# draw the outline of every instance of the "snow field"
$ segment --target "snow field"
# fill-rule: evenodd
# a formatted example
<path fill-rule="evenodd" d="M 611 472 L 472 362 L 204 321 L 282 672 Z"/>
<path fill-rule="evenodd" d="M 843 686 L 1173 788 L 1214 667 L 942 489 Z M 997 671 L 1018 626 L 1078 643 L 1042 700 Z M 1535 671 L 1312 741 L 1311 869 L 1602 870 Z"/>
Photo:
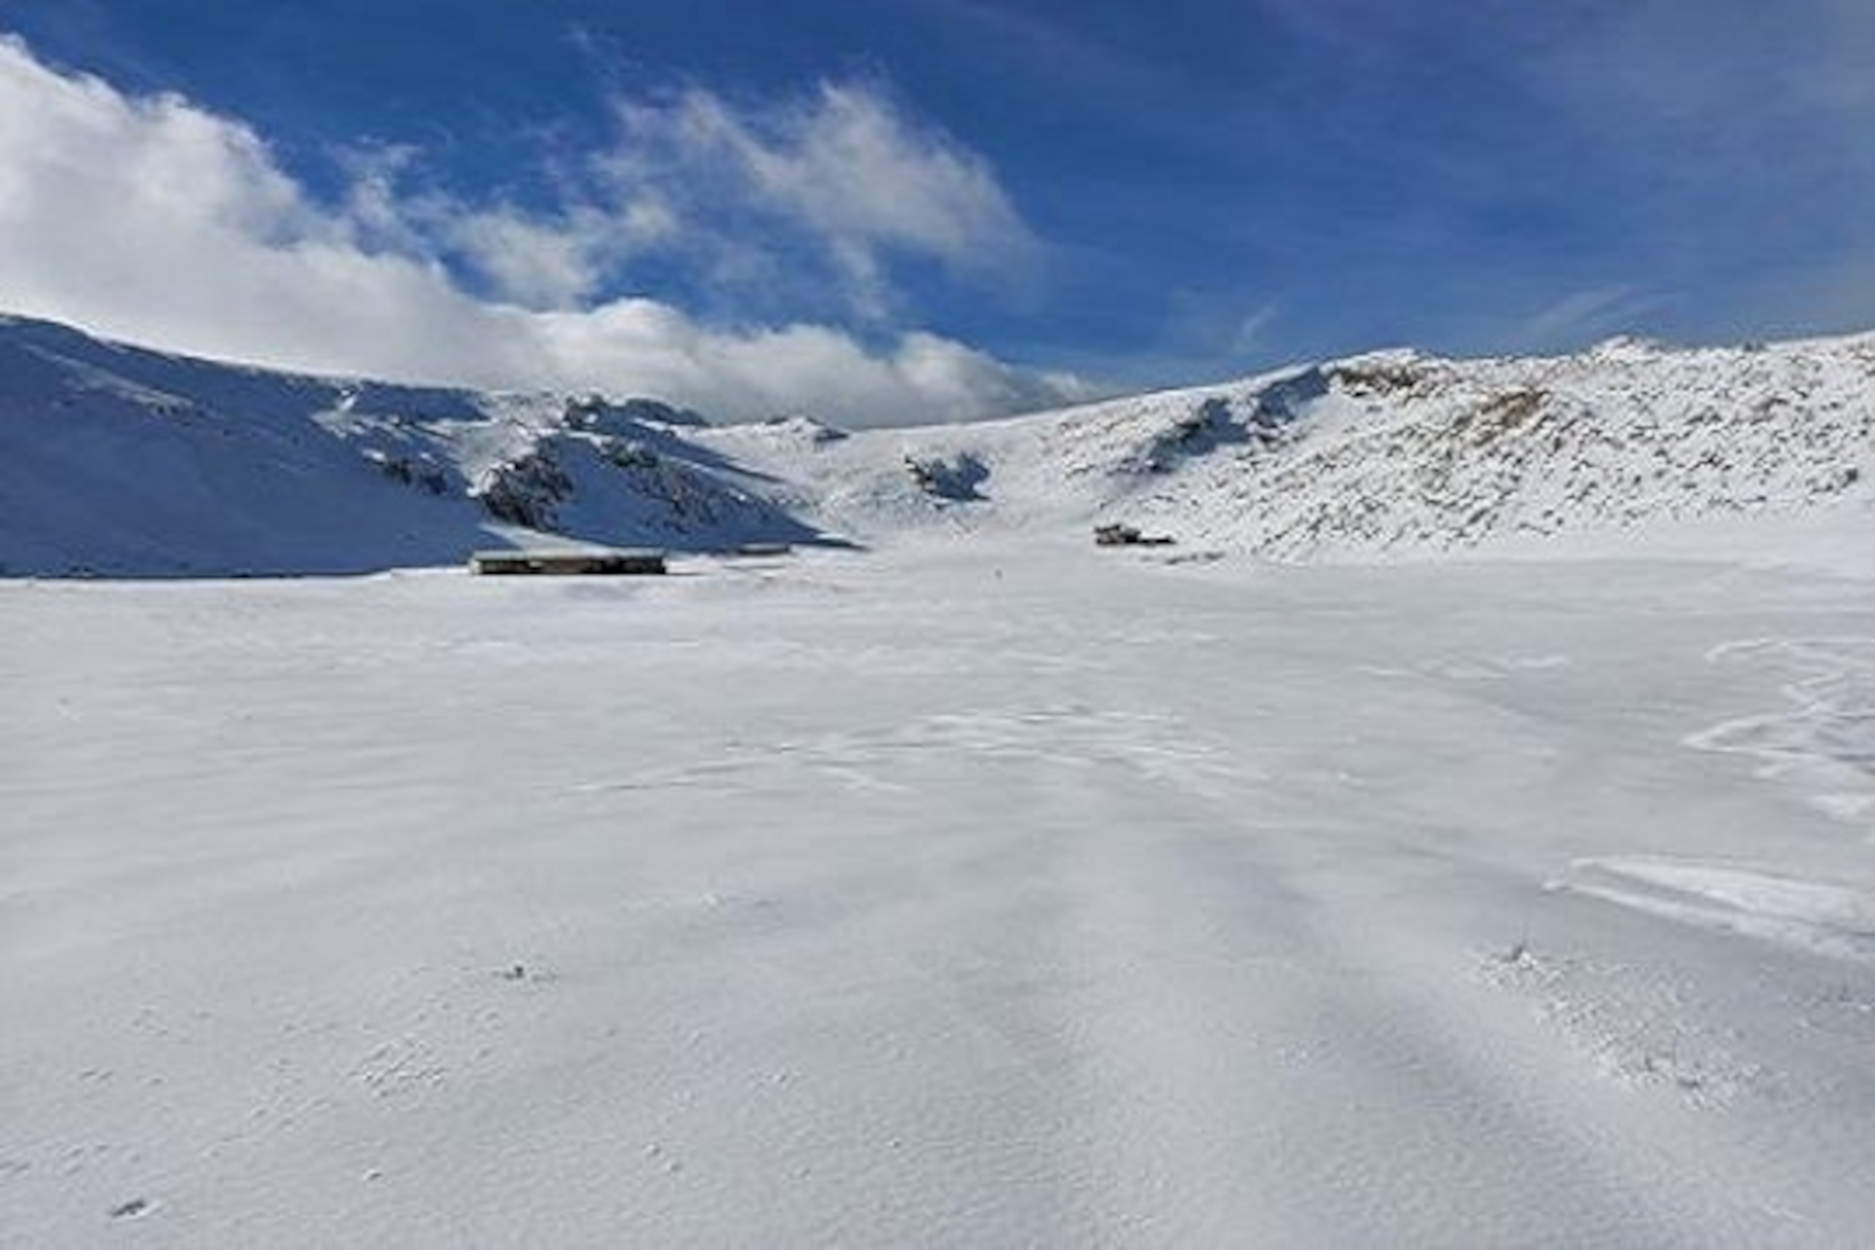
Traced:
<path fill-rule="evenodd" d="M 663 581 L 488 581 L 435 572 L 344 581 L 1 584 L 0 917 L 0 1242 L 9 1245 L 1338 1245 L 1856 1245 L 1874 1216 L 1864 1165 L 1875 1105 L 1869 844 L 1855 682 L 1875 631 L 1875 585 L 1711 562 L 1622 561 L 1354 569 L 1163 563 L 1062 542 L 991 538 L 908 540 L 869 555 L 685 564 Z"/>

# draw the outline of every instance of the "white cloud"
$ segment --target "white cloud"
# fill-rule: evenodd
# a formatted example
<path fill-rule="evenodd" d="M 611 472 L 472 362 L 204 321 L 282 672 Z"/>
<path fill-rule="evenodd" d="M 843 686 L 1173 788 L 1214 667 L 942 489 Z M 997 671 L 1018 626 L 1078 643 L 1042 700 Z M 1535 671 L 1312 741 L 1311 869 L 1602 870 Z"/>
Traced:
<path fill-rule="evenodd" d="M 505 387 L 565 386 L 654 395 L 733 419 L 802 410 L 857 425 L 957 420 L 1083 396 L 1079 382 L 1020 370 L 953 341 L 915 332 L 880 350 L 819 324 L 721 331 L 653 299 L 623 299 L 582 307 L 635 254 L 685 241 L 708 226 L 686 218 L 698 190 L 666 195 L 657 172 L 708 168 L 757 188 L 759 206 L 812 234 L 870 299 L 883 299 L 882 256 L 896 249 L 923 253 L 957 266 L 1025 244 L 1028 236 L 983 164 L 946 140 L 916 133 L 870 94 L 828 87 L 809 105 L 763 121 L 694 93 L 663 112 L 639 110 L 626 127 L 629 141 L 654 140 L 658 118 L 678 128 L 638 166 L 607 159 L 606 201 L 582 194 L 546 212 L 471 205 L 441 194 L 403 191 L 414 157 L 396 153 L 360 167 L 342 204 L 321 204 L 284 171 L 253 129 L 173 96 L 131 98 L 101 80 L 48 68 L 20 41 L 0 38 L 0 309 L 68 321 L 111 335 L 179 350 L 293 368 Z M 456 275 L 466 269 L 480 278 L 495 298 L 475 296 Z M 893 195 L 912 197 L 895 213 Z"/>
<path fill-rule="evenodd" d="M 682 233 L 681 225 L 662 196 L 651 190 L 603 209 L 587 197 L 570 192 L 566 203 L 546 211 L 527 211 L 505 202 L 482 208 L 438 191 L 409 187 L 420 174 L 420 153 L 396 147 L 352 152 L 344 160 L 351 187 L 343 211 L 360 242 L 445 264 L 455 262 L 483 281 L 494 297 L 529 308 L 569 308 L 585 301 L 636 258 L 670 244 Z"/>
<path fill-rule="evenodd" d="M 884 260 L 893 253 L 933 257 L 960 275 L 1005 277 L 1023 271 L 1033 259 L 1035 243 L 984 160 L 940 134 L 918 129 L 878 92 L 824 83 L 811 99 L 775 111 L 738 110 L 714 93 L 694 89 L 664 104 L 626 103 L 618 108 L 624 137 L 605 167 L 613 184 L 627 194 L 643 195 L 648 187 L 679 198 L 679 213 L 694 222 L 710 222 L 727 203 L 801 233 L 833 265 L 854 308 L 866 316 L 883 316 L 892 300 Z"/>

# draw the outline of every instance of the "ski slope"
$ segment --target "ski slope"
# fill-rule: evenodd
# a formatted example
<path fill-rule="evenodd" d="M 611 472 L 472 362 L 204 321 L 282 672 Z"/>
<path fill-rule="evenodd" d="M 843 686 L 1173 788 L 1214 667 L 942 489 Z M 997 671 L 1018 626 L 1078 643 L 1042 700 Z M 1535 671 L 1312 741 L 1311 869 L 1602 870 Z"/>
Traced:
<path fill-rule="evenodd" d="M 1875 1040 L 1875 580 L 1712 556 L 1308 567 L 1093 550 L 1082 538 L 937 524 L 859 554 L 681 562 L 669 579 L 504 581 L 439 572 L 285 581 L 0 581 L 0 925 L 0 1244 L 11 1246 L 897 1245 L 1846 1247 L 1868 1239 Z"/>

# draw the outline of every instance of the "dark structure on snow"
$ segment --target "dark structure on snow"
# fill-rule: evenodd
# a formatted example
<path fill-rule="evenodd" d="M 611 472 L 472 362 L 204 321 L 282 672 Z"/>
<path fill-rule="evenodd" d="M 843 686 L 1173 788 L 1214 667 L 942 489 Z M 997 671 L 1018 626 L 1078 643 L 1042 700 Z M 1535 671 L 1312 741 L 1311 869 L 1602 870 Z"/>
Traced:
<path fill-rule="evenodd" d="M 668 571 L 664 552 L 652 550 L 600 549 L 524 550 L 478 552 L 469 557 L 470 573 L 480 575 L 662 575 Z"/>

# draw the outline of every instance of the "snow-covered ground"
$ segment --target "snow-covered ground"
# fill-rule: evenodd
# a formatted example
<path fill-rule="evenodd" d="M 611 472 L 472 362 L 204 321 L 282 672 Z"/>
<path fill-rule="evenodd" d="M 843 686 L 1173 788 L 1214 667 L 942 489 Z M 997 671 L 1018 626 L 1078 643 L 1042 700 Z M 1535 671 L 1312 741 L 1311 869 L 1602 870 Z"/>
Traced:
<path fill-rule="evenodd" d="M 1684 556 L 1301 568 L 1096 549 L 1047 529 L 953 533 L 943 524 L 864 553 L 683 564 L 666 580 L 483 580 L 447 572 L 279 582 L 0 582 L 0 1241 L 9 1246 L 796 1246 L 1858 1246 L 1875 1226 L 1875 720 L 1875 580 Z"/>

